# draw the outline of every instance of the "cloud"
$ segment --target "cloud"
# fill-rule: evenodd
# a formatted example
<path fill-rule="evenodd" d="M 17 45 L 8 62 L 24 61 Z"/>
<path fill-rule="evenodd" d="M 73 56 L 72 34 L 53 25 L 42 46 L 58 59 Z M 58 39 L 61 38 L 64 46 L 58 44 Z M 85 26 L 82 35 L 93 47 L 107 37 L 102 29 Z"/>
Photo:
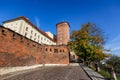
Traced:
<path fill-rule="evenodd" d="M 120 55 L 120 33 L 118 36 L 113 39 L 103 47 L 105 47 L 105 49 L 110 49 L 112 54 Z"/>
<path fill-rule="evenodd" d="M 39 20 L 37 16 L 35 16 L 35 19 L 37 27 L 40 28 L 40 25 Z"/>
<path fill-rule="evenodd" d="M 118 35 L 118 36 L 114 38 L 111 42 L 113 42 L 120 41 L 120 35 Z"/>
<path fill-rule="evenodd" d="M 120 46 L 118 47 L 116 47 L 110 50 L 114 51 L 119 50 L 120 50 Z"/>

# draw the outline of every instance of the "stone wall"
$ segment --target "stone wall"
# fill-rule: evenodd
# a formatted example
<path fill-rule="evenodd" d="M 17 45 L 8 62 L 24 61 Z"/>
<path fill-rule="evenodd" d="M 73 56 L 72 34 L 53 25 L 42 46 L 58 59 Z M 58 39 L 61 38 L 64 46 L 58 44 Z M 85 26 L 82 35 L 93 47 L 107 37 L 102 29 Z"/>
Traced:
<path fill-rule="evenodd" d="M 0 67 L 2 67 L 7 66 L 5 67 L 12 66 L 27 66 L 37 64 L 69 64 L 69 52 L 67 46 L 58 46 L 42 45 L 37 43 L 24 37 L 23 36 L 8 29 L 3 27 L 0 27 Z"/>

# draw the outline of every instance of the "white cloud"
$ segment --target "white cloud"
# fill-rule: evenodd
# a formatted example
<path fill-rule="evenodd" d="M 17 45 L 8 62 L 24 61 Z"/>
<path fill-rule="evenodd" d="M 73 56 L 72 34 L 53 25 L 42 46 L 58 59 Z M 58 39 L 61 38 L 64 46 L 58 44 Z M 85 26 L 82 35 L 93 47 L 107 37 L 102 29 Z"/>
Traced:
<path fill-rule="evenodd" d="M 120 35 L 118 35 L 118 36 L 114 38 L 111 42 L 113 42 L 120 41 Z"/>
<path fill-rule="evenodd" d="M 39 20 L 37 16 L 35 16 L 35 19 L 37 27 L 40 28 L 40 25 Z"/>
<path fill-rule="evenodd" d="M 103 47 L 107 48 L 105 49 L 110 49 L 112 53 L 113 54 L 120 55 L 120 35 L 119 35 L 113 39 Z"/>

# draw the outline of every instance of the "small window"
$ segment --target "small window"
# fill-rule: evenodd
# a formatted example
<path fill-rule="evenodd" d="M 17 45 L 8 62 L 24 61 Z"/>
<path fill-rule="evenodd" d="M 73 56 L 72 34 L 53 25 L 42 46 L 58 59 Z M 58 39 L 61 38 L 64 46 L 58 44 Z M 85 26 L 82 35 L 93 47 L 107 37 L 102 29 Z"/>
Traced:
<path fill-rule="evenodd" d="M 26 44 L 29 45 L 29 42 Z"/>
<path fill-rule="evenodd" d="M 48 51 L 47 47 L 46 50 L 47 51 Z"/>
<path fill-rule="evenodd" d="M 39 44 L 39 39 L 38 42 Z"/>
<path fill-rule="evenodd" d="M 41 39 L 42 40 L 43 40 L 42 36 Z"/>
<path fill-rule="evenodd" d="M 31 31 L 31 35 L 33 33 L 32 29 Z"/>
<path fill-rule="evenodd" d="M 13 38 L 15 38 L 15 33 L 13 33 Z"/>
<path fill-rule="evenodd" d="M 52 51 L 51 47 L 50 50 L 51 51 Z"/>
<path fill-rule="evenodd" d="M 32 39 L 32 36 L 30 36 L 30 39 Z"/>
<path fill-rule="evenodd" d="M 58 51 L 58 49 L 54 49 L 54 53 L 57 53 Z"/>
<path fill-rule="evenodd" d="M 34 38 L 34 42 L 36 39 L 37 38 Z"/>
<path fill-rule="evenodd" d="M 60 51 L 61 52 L 62 52 L 61 48 Z"/>
<path fill-rule="evenodd" d="M 63 51 L 64 53 L 64 50 Z"/>
<path fill-rule="evenodd" d="M 2 34 L 5 35 L 6 35 L 6 34 L 5 30 L 2 30 Z"/>
<path fill-rule="evenodd" d="M 27 33 L 25 33 L 25 36 L 27 36 Z"/>
<path fill-rule="evenodd" d="M 28 31 L 28 27 L 26 27 L 26 31 Z"/>
<path fill-rule="evenodd" d="M 35 35 L 36 37 L 36 32 Z"/>

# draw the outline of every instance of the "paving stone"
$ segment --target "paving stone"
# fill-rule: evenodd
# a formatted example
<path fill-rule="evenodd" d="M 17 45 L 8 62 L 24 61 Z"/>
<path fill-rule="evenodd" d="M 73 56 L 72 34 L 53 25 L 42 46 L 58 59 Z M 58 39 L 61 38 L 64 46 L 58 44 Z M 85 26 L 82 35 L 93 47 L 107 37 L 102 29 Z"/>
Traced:
<path fill-rule="evenodd" d="M 26 71 L 10 74 L 12 75 L 2 77 L 1 80 L 91 80 L 88 76 L 83 70 L 80 66 L 75 64 L 74 66 L 74 64 L 71 66 L 62 66 L 50 67 L 38 68 L 30 71 Z"/>

